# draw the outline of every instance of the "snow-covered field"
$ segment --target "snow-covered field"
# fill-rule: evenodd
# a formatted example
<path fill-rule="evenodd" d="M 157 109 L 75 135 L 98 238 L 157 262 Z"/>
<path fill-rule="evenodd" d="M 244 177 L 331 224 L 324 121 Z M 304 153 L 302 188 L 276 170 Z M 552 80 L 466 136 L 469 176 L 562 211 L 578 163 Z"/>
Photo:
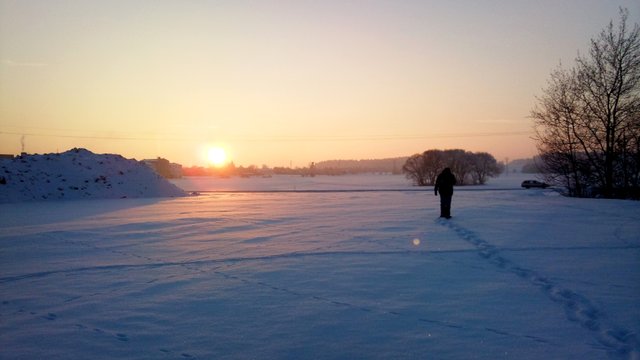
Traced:
<path fill-rule="evenodd" d="M 0 205 L 0 359 L 324 359 L 575 359 L 638 358 L 640 354 L 640 202 L 565 198 L 549 190 L 520 190 L 518 178 L 498 178 L 486 187 L 456 189 L 451 221 L 439 220 L 438 199 L 429 188 L 419 192 L 400 176 L 340 177 L 245 179 L 185 179 L 174 182 L 186 190 L 272 190 L 268 192 L 203 193 L 199 196 L 162 199 L 125 199 L 28 202 Z"/>

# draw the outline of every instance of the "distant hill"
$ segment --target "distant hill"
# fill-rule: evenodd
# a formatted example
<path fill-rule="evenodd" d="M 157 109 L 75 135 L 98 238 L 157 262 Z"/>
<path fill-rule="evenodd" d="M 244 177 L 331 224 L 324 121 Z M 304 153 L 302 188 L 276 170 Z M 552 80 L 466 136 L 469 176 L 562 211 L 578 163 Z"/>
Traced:
<path fill-rule="evenodd" d="M 315 169 L 320 173 L 331 173 L 332 171 L 336 173 L 385 173 L 400 174 L 402 171 L 402 167 L 405 163 L 408 157 L 394 157 L 396 158 L 374 159 L 352 160 L 331 160 L 315 163 Z"/>
<path fill-rule="evenodd" d="M 23 155 L 10 159 L 0 159 L 0 203 L 27 201 L 98 198 L 128 198 L 185 196 L 185 192 L 169 182 L 143 163 L 112 154 L 95 154 L 85 149 L 73 149 L 63 153 L 36 155 Z"/>

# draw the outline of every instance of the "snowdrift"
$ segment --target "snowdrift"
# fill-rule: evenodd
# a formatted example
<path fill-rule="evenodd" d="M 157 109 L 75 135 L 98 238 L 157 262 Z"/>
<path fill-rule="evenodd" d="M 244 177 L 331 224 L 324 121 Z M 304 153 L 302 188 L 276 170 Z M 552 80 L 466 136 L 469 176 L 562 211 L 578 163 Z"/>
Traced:
<path fill-rule="evenodd" d="M 185 192 L 158 175 L 152 169 L 140 162 L 113 154 L 95 154 L 85 149 L 76 148 L 63 153 L 36 155 L 23 155 L 9 160 L 0 160 L 0 203 L 67 199 L 173 197 L 184 196 Z"/>

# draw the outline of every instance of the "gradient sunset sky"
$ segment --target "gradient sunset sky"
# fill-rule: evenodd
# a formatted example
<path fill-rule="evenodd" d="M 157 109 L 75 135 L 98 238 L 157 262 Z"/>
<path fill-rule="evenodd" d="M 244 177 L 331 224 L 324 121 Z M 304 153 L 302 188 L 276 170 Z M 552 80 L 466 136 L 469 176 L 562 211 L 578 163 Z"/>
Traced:
<path fill-rule="evenodd" d="M 207 148 L 221 146 L 236 165 L 305 166 L 312 161 L 406 156 L 435 148 L 491 152 L 498 160 L 530 157 L 536 153 L 529 113 L 552 71 L 561 63 L 571 67 L 578 52 L 587 53 L 589 43 L 611 20 L 618 21 L 620 6 L 629 9 L 631 23 L 640 23 L 640 1 L 587 0 L 441 1 L 236 1 L 126 1 L 0 0 L 0 153 L 49 153 L 82 146 L 96 153 L 116 153 L 138 159 L 161 157 L 187 165 L 205 165 Z"/>

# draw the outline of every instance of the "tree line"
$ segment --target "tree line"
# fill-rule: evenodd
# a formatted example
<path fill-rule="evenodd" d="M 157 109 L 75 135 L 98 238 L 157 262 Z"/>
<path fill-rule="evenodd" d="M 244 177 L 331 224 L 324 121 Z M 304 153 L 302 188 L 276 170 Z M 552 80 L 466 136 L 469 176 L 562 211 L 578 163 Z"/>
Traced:
<path fill-rule="evenodd" d="M 545 181 L 563 188 L 567 195 L 581 197 L 640 198 L 640 29 L 637 23 L 631 28 L 628 23 L 628 11 L 622 8 L 617 26 L 612 22 L 596 37 L 591 39 L 590 47 L 585 55 L 578 55 L 572 68 L 566 69 L 561 66 L 551 73 L 548 83 L 531 114 L 535 122 L 537 145 L 541 160 L 540 165 L 545 175 Z"/>
<path fill-rule="evenodd" d="M 380 159 L 343 160 L 332 160 L 322 161 L 315 163 L 315 168 L 318 174 L 336 175 L 347 174 L 374 173 L 380 173 L 401 174 L 402 166 L 406 161 L 408 157 L 404 156 L 405 157 L 400 157 Z"/>
<path fill-rule="evenodd" d="M 232 162 L 222 167 L 207 167 L 195 166 L 182 168 L 183 176 L 212 176 L 225 177 L 234 176 L 249 177 L 279 175 L 296 175 L 305 176 L 328 175 L 336 176 L 341 175 L 375 173 L 401 174 L 401 169 L 407 158 L 406 156 L 393 158 L 379 159 L 345 160 L 333 160 L 314 162 L 304 167 L 269 167 L 266 165 L 259 167 L 254 165 L 246 166 L 237 166 Z"/>
<path fill-rule="evenodd" d="M 490 154 L 485 152 L 479 152 L 475 153 L 459 149 L 445 150 L 439 150 L 435 149 L 426 151 L 421 154 L 416 154 L 408 158 L 403 167 L 402 170 L 406 177 L 418 186 L 429 186 L 434 185 L 438 174 L 445 168 L 449 167 L 457 179 L 457 185 L 470 185 L 485 184 L 488 178 L 498 176 L 503 170 L 503 166 L 497 162 L 495 158 Z"/>

